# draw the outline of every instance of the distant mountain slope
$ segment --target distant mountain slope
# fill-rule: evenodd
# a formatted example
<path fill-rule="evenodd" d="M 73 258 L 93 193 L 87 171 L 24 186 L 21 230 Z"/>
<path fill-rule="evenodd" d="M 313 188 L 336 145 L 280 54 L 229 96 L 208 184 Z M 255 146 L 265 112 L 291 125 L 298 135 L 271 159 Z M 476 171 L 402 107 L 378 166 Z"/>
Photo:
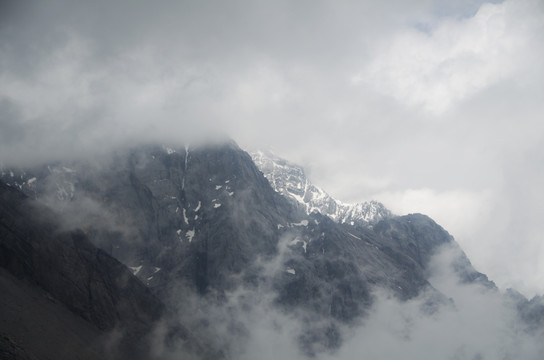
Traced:
<path fill-rule="evenodd" d="M 252 158 L 256 165 L 263 173 L 275 190 L 288 198 L 301 205 L 308 214 L 315 210 L 339 223 L 345 223 L 353 225 L 358 224 L 371 224 L 392 216 L 391 212 L 380 203 L 374 200 L 367 202 L 355 204 L 349 204 L 343 203 L 333 198 L 320 188 L 311 183 L 306 176 L 303 168 L 278 157 L 270 152 L 257 151 L 251 153 Z"/>

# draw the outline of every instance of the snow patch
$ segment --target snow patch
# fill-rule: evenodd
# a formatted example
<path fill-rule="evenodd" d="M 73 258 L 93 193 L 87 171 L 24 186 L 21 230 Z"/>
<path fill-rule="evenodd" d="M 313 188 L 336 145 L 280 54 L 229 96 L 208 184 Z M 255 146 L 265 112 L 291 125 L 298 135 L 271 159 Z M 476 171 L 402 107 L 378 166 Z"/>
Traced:
<path fill-rule="evenodd" d="M 199 201 L 197 206 L 194 211 L 196 212 L 200 210 L 201 206 L 201 201 Z"/>
<path fill-rule="evenodd" d="M 305 254 L 307 251 L 307 242 L 297 237 L 298 238 L 293 239 L 289 244 L 290 245 L 296 245 L 300 243 L 302 243 L 302 249 L 303 247 Z"/>
<path fill-rule="evenodd" d="M 281 224 L 277 224 L 277 229 L 279 230 L 285 227 Z"/>
<path fill-rule="evenodd" d="M 135 267 L 129 267 L 131 270 L 133 274 L 134 275 L 136 276 L 140 271 L 142 269 L 142 265 Z"/>
<path fill-rule="evenodd" d="M 301 240 L 297 237 L 298 238 L 294 238 L 289 244 L 290 245 L 296 245 L 298 242 L 303 241 Z"/>
<path fill-rule="evenodd" d="M 183 216 L 185 224 L 187 224 L 188 226 L 189 222 L 188 219 L 186 215 L 186 210 L 187 209 L 183 208 Z"/>
<path fill-rule="evenodd" d="M 187 233 L 185 235 L 189 242 L 190 243 L 191 243 L 195 235 L 195 230 L 194 229 L 187 231 Z"/>
<path fill-rule="evenodd" d="M 353 234 L 348 232 L 349 235 L 359 240 L 363 240 L 361 238 Z"/>
<path fill-rule="evenodd" d="M 37 179 L 38 178 L 34 177 L 30 179 L 29 178 L 28 183 L 29 185 L 35 182 Z"/>
<path fill-rule="evenodd" d="M 230 196 L 233 196 L 234 194 L 234 192 L 228 192 L 229 197 Z"/>
<path fill-rule="evenodd" d="M 296 274 L 295 269 L 291 268 L 290 268 L 286 270 L 286 272 L 294 275 Z"/>
<path fill-rule="evenodd" d="M 222 206 L 223 205 L 219 203 L 215 203 L 214 206 L 214 208 L 218 208 Z"/>
<path fill-rule="evenodd" d="M 66 167 L 63 166 L 62 168 L 65 172 L 70 173 L 76 173 L 76 170 Z"/>
<path fill-rule="evenodd" d="M 216 185 L 215 188 L 215 190 L 218 190 L 222 188 L 222 185 Z"/>
<path fill-rule="evenodd" d="M 308 220 L 302 220 L 301 222 L 297 223 L 293 223 L 290 225 L 295 226 L 308 226 L 308 222 L 309 224 Z"/>

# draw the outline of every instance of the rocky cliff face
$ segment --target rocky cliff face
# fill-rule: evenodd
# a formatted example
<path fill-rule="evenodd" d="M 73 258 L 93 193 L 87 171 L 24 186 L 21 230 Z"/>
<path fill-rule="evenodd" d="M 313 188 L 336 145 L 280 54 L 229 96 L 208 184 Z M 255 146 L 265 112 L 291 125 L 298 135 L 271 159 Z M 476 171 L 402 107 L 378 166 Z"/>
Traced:
<path fill-rule="evenodd" d="M 327 216 L 339 223 L 354 225 L 366 225 L 374 223 L 392 216 L 391 212 L 382 204 L 374 200 L 367 202 L 352 204 L 343 203 L 333 198 L 320 188 L 311 183 L 306 176 L 302 167 L 284 160 L 269 152 L 258 151 L 250 154 L 255 163 L 269 181 L 272 187 L 278 192 L 291 200 L 292 203 L 300 207 L 309 214 L 315 211 Z"/>
<path fill-rule="evenodd" d="M 145 359 L 149 357 L 150 341 L 154 329 L 161 322 L 166 310 L 163 304 L 121 263 L 93 245 L 81 230 L 65 231 L 58 224 L 57 215 L 44 206 L 28 198 L 18 190 L 0 181 L 0 251 L 1 285 L 4 290 L 1 331 L 6 341 L 12 348 L 13 356 L 66 359 L 82 358 L 126 358 Z M 187 339 L 189 333 L 178 326 L 174 336 Z M 18 341 L 26 347 L 18 356 Z M 64 344 L 65 339 L 71 339 L 74 343 Z M 18 322 L 8 320 L 18 316 Z M 47 332 L 39 328 L 47 326 Z"/>
<path fill-rule="evenodd" d="M 255 165 L 250 156 L 232 143 L 202 147 L 172 147 L 151 145 L 119 150 L 107 158 L 51 164 L 29 169 L 3 169 L 2 180 L 56 209 L 62 216 L 64 229 L 81 228 L 83 232 L 69 232 L 65 236 L 77 252 L 109 264 L 109 253 L 131 269 L 134 274 L 171 308 L 177 308 L 188 291 L 195 291 L 202 298 L 211 296 L 221 303 L 228 293 L 243 288 L 258 294 L 265 292 L 273 299 L 274 306 L 294 316 L 302 316 L 308 326 L 301 330 L 300 343 L 310 355 L 322 346 L 329 349 L 340 346 L 339 324 L 355 324 L 373 304 L 373 290 L 380 287 L 402 300 L 410 299 L 425 291 L 436 292 L 428 282 L 428 267 L 431 256 L 444 245 L 456 245 L 451 236 L 427 216 L 419 215 L 394 217 L 378 203 L 340 211 L 342 205 L 325 195 L 318 197 L 310 194 L 325 194 L 307 182 L 302 173 L 290 174 L 267 180 Z M 469 281 L 489 281 L 476 271 L 460 251 L 457 271 Z M 274 181 L 277 187 L 308 201 L 295 203 L 273 189 Z M 82 272 L 88 280 L 106 276 L 95 266 Z M 83 315 L 93 320 L 94 299 L 91 304 L 85 303 L 78 305 Z M 105 311 L 95 319 L 100 326 L 111 326 L 110 315 Z M 105 252 L 94 253 L 85 237 Z M 108 301 L 123 300 L 126 295 L 114 293 Z M 66 269 L 80 266 L 69 261 Z M 57 279 L 53 279 L 50 286 L 57 286 Z M 90 282 L 99 286 L 103 282 Z"/>
<path fill-rule="evenodd" d="M 31 195 L 44 200 L 64 214 L 68 227 L 77 225 L 85 230 L 94 243 L 132 268 L 135 274 L 151 287 L 160 287 L 168 283 L 171 276 L 186 280 L 202 293 L 209 287 L 229 288 L 228 274 L 240 273 L 257 256 L 270 256 L 274 254 L 281 230 L 278 225 L 303 216 L 290 207 L 286 200 L 274 192 L 253 164 L 247 154 L 231 143 L 213 148 L 202 149 L 185 147 L 175 149 L 158 146 L 145 146 L 117 152 L 112 158 L 51 165 L 18 173 L 10 183 Z"/>

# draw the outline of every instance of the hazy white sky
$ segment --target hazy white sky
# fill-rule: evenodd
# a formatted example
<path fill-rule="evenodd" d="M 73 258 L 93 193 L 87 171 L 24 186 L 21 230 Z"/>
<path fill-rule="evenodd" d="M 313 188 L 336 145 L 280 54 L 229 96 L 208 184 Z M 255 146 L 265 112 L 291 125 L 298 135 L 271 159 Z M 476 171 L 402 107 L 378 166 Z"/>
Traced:
<path fill-rule="evenodd" d="M 305 166 L 313 182 L 343 201 L 380 200 L 397 213 L 422 212 L 431 216 L 455 236 L 477 268 L 503 287 L 514 286 L 529 296 L 544 292 L 544 244 L 541 227 L 544 210 L 544 2 L 537 0 L 508 0 L 501 2 L 428 0 L 346 1 L 173 1 L 75 1 L 61 0 L 27 1 L 6 0 L 1 3 L 0 16 L 0 159 L 3 163 L 36 161 L 67 154 L 85 153 L 117 144 L 152 138 L 167 141 L 193 140 L 205 133 L 226 132 L 243 147 L 272 147 L 279 155 Z"/>

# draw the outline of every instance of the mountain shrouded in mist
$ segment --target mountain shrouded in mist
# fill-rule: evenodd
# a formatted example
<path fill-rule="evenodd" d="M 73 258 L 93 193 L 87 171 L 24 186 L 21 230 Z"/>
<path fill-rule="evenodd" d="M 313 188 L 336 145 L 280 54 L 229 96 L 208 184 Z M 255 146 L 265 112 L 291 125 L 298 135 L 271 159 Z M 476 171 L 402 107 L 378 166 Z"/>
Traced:
<path fill-rule="evenodd" d="M 405 315 L 393 320 L 402 330 L 398 348 L 422 341 L 422 326 L 452 326 L 452 319 L 463 318 L 472 292 L 512 317 L 491 327 L 513 324 L 514 344 L 502 349 L 489 348 L 489 344 L 454 337 L 443 350 L 463 357 L 493 354 L 533 354 L 536 349 L 517 346 L 542 331 L 542 301 L 536 298 L 529 302 L 517 293 L 502 294 L 486 276 L 476 271 L 453 238 L 433 220 L 423 215 L 392 216 L 379 202 L 371 203 L 374 215 L 346 221 L 316 206 L 315 197 L 302 204 L 292 200 L 293 192 L 302 188 L 290 173 L 284 191 L 276 192 L 248 154 L 231 141 L 214 145 L 177 147 L 146 145 L 119 149 L 101 157 L 50 163 L 22 169 L 2 168 L 2 280 L 14 295 L 26 292 L 46 294 L 63 312 L 63 317 L 79 324 L 70 348 L 88 347 L 87 341 L 93 343 L 95 355 L 127 358 L 134 340 L 143 336 L 148 358 L 252 358 L 276 342 L 293 358 L 338 356 L 348 359 L 358 333 L 375 329 L 391 342 L 398 330 L 385 331 L 377 320 L 386 305 Z M 3 313 L 3 351 L 39 357 L 47 353 L 60 357 L 61 349 L 44 349 L 36 339 L 41 321 L 52 314 L 51 306 L 35 301 L 12 311 L 26 311 L 24 306 L 32 307 L 36 319 L 26 316 L 21 326 L 13 327 L 13 314 Z M 59 322 L 48 335 L 53 342 L 65 336 L 66 329 Z M 324 197 L 330 206 L 344 206 L 301 178 Z M 90 330 L 100 342 L 86 336 Z M 296 196 L 308 199 L 308 192 Z"/>

